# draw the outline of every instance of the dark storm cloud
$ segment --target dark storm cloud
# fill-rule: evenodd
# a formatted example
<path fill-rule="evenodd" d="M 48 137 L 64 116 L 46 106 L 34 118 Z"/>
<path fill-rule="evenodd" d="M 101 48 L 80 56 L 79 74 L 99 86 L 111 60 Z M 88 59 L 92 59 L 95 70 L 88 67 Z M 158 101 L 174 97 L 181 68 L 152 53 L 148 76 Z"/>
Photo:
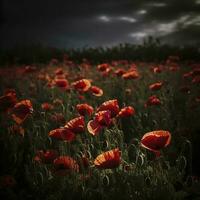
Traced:
<path fill-rule="evenodd" d="M 164 1 L 142 0 L 83 0 L 28 0 L 4 0 L 2 6 L 3 16 L 1 17 L 3 24 L 1 33 L 2 43 L 3 47 L 8 47 L 17 44 L 41 43 L 47 45 L 61 47 L 82 47 L 86 45 L 92 46 L 111 45 L 123 42 L 141 42 L 146 36 L 151 35 L 159 36 L 166 41 L 171 41 L 175 38 L 184 41 L 186 37 L 188 41 L 197 41 L 199 37 L 192 37 L 200 34 L 200 4 L 195 0 L 168 0 Z"/>
<path fill-rule="evenodd" d="M 174 43 L 175 40 L 177 42 L 175 43 L 179 45 L 188 44 L 199 45 L 199 27 L 192 25 L 189 26 L 185 28 L 180 29 L 167 35 L 162 37 L 163 40 L 166 40 L 172 43 Z"/>
<path fill-rule="evenodd" d="M 182 16 L 186 14 L 196 13 L 198 15 L 200 11 L 200 4 L 196 4 L 195 2 L 197 1 L 193 0 L 176 0 L 169 0 L 167 1 L 163 1 L 161 2 L 165 2 L 165 6 L 158 7 L 154 6 L 152 6 L 151 10 L 150 8 L 146 19 L 152 20 L 167 21 L 172 20 L 178 17 Z M 149 5 L 151 5 L 150 3 Z M 155 5 L 154 3 L 153 5 Z"/>

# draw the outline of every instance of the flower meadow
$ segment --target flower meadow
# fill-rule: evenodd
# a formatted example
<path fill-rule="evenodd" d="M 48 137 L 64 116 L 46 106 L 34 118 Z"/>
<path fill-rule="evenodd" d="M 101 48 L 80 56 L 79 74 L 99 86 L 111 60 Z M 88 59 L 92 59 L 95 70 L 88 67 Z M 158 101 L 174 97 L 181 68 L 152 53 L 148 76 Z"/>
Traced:
<path fill-rule="evenodd" d="M 0 119 L 1 123 L 0 134 L 1 157 L 0 194 L 3 199 L 38 199 L 47 200 L 81 199 L 86 200 L 94 199 L 101 200 L 114 199 L 147 200 L 200 199 L 200 186 L 198 153 L 200 138 L 200 127 L 199 123 L 200 115 L 200 64 L 192 61 L 182 62 L 177 56 L 170 56 L 167 60 L 160 62 L 145 62 L 122 60 L 114 60 L 107 62 L 94 64 L 85 58 L 79 64 L 65 55 L 63 60 L 52 59 L 48 64 L 39 64 L 12 66 L 0 69 Z"/>

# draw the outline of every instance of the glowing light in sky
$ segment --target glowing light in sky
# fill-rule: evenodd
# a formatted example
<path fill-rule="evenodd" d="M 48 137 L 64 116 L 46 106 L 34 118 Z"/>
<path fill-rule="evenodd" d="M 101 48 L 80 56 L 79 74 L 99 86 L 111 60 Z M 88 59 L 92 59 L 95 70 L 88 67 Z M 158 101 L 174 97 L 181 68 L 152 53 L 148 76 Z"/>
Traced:
<path fill-rule="evenodd" d="M 196 4 L 200 4 L 200 0 L 196 0 Z"/>
<path fill-rule="evenodd" d="M 153 7 L 164 7 L 168 4 L 164 3 L 150 3 L 149 5 Z"/>
<path fill-rule="evenodd" d="M 111 20 L 111 18 L 105 15 L 101 15 L 103 16 L 99 16 L 98 19 L 103 22 L 110 22 Z"/>
<path fill-rule="evenodd" d="M 147 10 L 139 10 L 137 13 L 141 15 L 143 15 L 147 13 Z"/>
<path fill-rule="evenodd" d="M 102 15 L 97 18 L 97 19 L 102 22 L 106 22 L 107 24 L 107 22 L 122 21 L 130 23 L 133 23 L 137 21 L 135 18 L 128 16 L 117 16 L 111 17 L 106 15 Z"/>
<path fill-rule="evenodd" d="M 137 21 L 135 18 L 126 16 L 121 16 L 123 17 L 119 17 L 118 20 L 124 21 L 128 22 L 133 23 Z"/>

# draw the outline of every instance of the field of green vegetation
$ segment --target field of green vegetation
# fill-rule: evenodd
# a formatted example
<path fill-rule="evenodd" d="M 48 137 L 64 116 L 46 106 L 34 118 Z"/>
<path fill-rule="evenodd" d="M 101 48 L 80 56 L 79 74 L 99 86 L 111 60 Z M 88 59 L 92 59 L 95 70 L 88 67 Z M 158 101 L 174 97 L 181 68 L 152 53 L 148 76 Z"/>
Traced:
<path fill-rule="evenodd" d="M 177 49 L 173 47 L 165 47 L 156 48 L 156 43 L 149 41 L 146 46 L 136 47 L 125 45 L 110 49 L 91 49 L 71 51 L 51 50 L 38 53 L 24 53 L 27 51 L 18 51 L 1 54 L 0 85 L 0 153 L 1 157 L 0 174 L 0 194 L 3 199 L 53 200 L 76 199 L 91 200 L 89 199 L 104 200 L 116 199 L 125 200 L 165 200 L 200 199 L 200 171 L 199 158 L 200 126 L 199 122 L 200 116 L 200 66 L 198 49 L 190 47 Z"/>

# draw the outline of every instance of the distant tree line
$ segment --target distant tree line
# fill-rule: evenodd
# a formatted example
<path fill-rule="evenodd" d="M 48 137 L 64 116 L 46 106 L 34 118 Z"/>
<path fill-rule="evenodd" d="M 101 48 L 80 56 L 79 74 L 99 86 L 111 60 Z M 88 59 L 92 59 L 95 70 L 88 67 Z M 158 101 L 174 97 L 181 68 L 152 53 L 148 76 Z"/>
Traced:
<path fill-rule="evenodd" d="M 165 44 L 161 44 L 160 40 L 152 37 L 149 37 L 144 40 L 143 44 L 139 45 L 127 43 L 118 45 L 111 47 L 88 47 L 73 49 L 63 49 L 48 47 L 39 44 L 27 46 L 17 46 L 11 49 L 3 50 L 2 48 L 0 51 L 0 66 L 14 64 L 21 64 L 44 63 L 48 63 L 53 57 L 61 61 L 63 60 L 63 55 L 67 54 L 70 58 L 72 60 L 79 63 L 85 58 L 89 60 L 93 63 L 108 62 L 112 60 L 122 60 L 147 61 L 152 61 L 160 62 L 167 59 L 170 55 L 179 56 L 182 61 L 187 60 L 196 61 L 200 61 L 200 49 L 198 45 L 194 46 L 186 45 L 188 46 L 176 46 Z"/>

